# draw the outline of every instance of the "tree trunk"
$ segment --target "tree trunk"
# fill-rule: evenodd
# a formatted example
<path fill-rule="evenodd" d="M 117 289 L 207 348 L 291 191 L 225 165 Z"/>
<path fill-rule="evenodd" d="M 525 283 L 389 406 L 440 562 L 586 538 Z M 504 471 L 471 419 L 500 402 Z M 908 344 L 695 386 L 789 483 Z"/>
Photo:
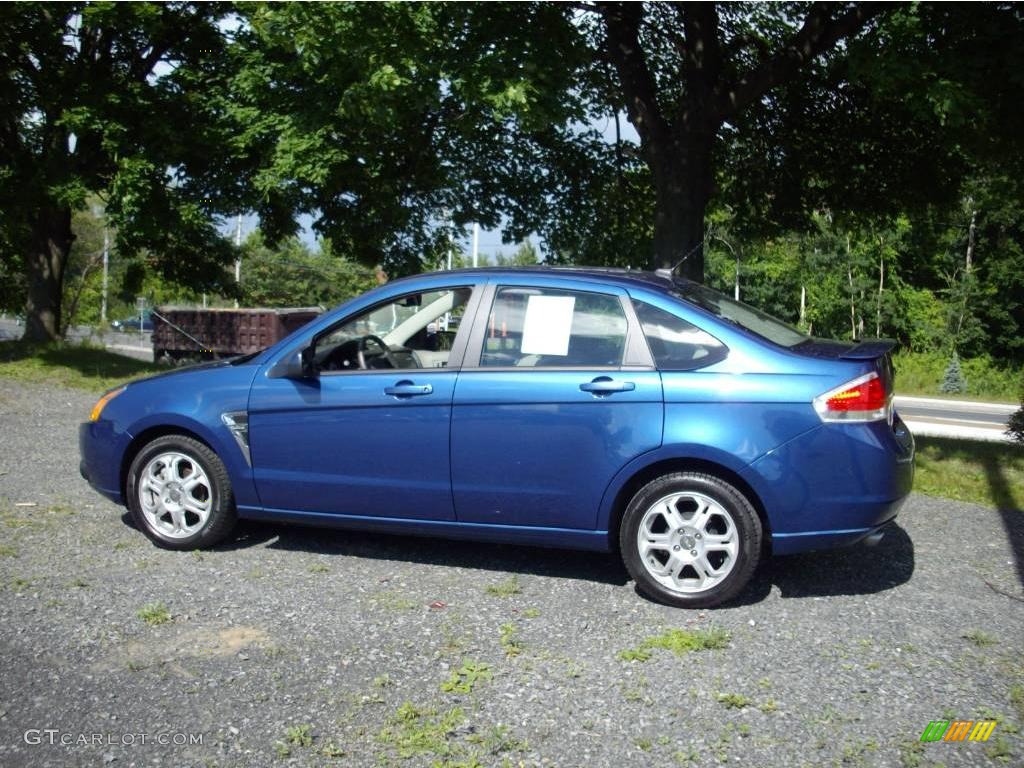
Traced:
<path fill-rule="evenodd" d="M 25 260 L 27 295 L 25 309 L 26 321 L 23 339 L 27 341 L 44 342 L 58 340 L 61 329 L 61 307 L 64 272 L 74 237 L 71 227 L 71 211 L 69 207 L 47 206 L 40 209 L 33 227 L 31 250 Z"/>
<path fill-rule="evenodd" d="M 711 150 L 711 137 L 690 136 L 684 137 L 673 153 L 680 159 L 659 157 L 659 148 L 652 145 L 647 147 L 648 162 L 655 171 L 653 175 L 656 197 L 654 231 L 654 251 L 650 268 L 676 268 L 676 274 L 701 283 L 704 278 L 704 218 L 712 187 Z"/>

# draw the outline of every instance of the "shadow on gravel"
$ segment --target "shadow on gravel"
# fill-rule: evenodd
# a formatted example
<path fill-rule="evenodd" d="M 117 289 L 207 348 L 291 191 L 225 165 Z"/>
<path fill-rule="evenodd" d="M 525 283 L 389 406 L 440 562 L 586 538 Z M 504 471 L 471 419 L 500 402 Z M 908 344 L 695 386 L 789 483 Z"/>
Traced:
<path fill-rule="evenodd" d="M 879 544 L 873 548 L 860 544 L 847 548 L 795 555 L 773 557 L 761 565 L 748 587 L 733 601 L 723 607 L 733 607 L 760 602 L 769 596 L 773 584 L 779 588 L 782 598 L 805 598 L 870 594 L 886 591 L 909 581 L 914 571 L 915 563 L 913 543 L 905 531 L 893 523 Z"/>
<path fill-rule="evenodd" d="M 577 579 L 621 586 L 629 582 L 629 578 L 620 560 L 613 554 L 428 538 L 335 529 L 279 525 L 250 521 L 241 521 L 235 535 L 215 549 L 227 551 L 268 543 L 268 548 L 390 561 L 470 568 L 484 570 Z"/>

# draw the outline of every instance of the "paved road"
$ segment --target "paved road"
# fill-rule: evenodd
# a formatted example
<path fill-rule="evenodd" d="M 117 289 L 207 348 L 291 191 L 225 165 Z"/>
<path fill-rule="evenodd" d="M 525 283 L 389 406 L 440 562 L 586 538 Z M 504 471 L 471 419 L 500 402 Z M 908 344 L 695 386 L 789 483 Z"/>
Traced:
<path fill-rule="evenodd" d="M 946 436 L 998 441 L 1008 441 L 1009 437 L 1005 433 L 1009 416 L 1017 409 L 1015 405 L 913 397 L 897 396 L 895 400 L 896 409 L 915 435 Z"/>

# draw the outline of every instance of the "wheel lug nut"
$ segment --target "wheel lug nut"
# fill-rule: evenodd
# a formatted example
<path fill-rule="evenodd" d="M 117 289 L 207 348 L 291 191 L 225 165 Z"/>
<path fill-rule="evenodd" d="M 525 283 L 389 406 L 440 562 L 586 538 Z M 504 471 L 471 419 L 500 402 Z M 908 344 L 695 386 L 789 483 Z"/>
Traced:
<path fill-rule="evenodd" d="M 682 548 L 678 545 L 675 545 L 673 548 L 674 551 L 678 551 Z"/>
<path fill-rule="evenodd" d="M 701 539 L 702 537 L 703 536 L 699 533 L 695 534 L 695 536 L 696 539 Z"/>
<path fill-rule="evenodd" d="M 697 554 L 697 550 L 695 549 L 693 551 L 692 549 L 690 553 L 692 556 L 696 556 Z"/>
<path fill-rule="evenodd" d="M 685 533 L 685 529 L 683 528 L 679 528 L 681 529 L 678 529 L 677 533 L 681 535 Z"/>

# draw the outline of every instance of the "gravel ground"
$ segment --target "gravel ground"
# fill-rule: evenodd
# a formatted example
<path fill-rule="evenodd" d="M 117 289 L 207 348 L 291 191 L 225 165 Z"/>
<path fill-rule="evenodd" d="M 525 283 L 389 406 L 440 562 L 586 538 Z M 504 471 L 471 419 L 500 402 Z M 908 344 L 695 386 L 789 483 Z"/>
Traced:
<path fill-rule="evenodd" d="M 880 546 L 776 559 L 764 566 L 737 603 L 715 611 L 687 612 L 655 605 L 636 594 L 621 565 L 612 556 L 248 524 L 226 545 L 202 554 L 154 549 L 123 513 L 90 490 L 77 473 L 76 427 L 94 401 L 92 394 L 5 382 L 0 399 L 0 765 L 482 765 L 623 766 L 637 763 L 880 766 L 1023 764 L 1024 703 L 1024 514 L 914 495 Z M 655 647 L 646 661 L 623 661 L 618 654 L 670 629 L 712 630 L 729 632 L 727 647 L 679 654 Z M 989 743 L 920 743 L 929 720 L 997 718 Z M 144 622 L 139 609 L 155 602 L 167 608 Z"/>

